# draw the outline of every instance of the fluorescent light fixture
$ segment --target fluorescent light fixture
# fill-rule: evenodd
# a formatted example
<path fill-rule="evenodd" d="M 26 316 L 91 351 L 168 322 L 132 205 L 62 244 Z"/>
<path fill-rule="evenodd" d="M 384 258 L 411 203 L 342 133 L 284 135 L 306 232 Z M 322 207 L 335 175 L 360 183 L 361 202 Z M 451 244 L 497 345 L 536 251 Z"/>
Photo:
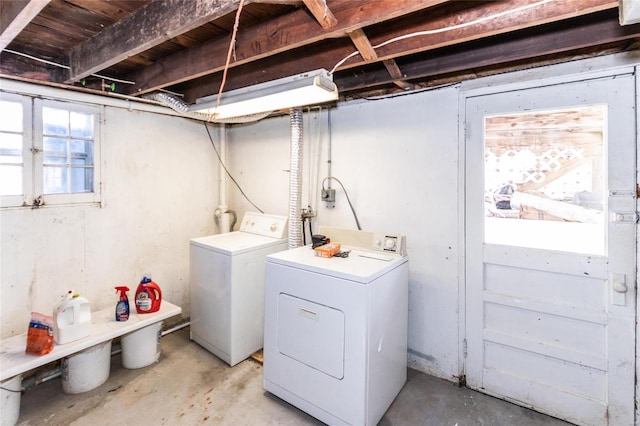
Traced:
<path fill-rule="evenodd" d="M 217 94 L 197 99 L 195 104 L 189 106 L 189 111 L 198 112 L 213 115 L 213 120 L 237 117 L 289 108 L 315 105 L 338 100 L 338 91 L 331 74 L 325 68 L 309 72 L 231 91 L 222 93 L 219 105 L 216 110 Z"/>

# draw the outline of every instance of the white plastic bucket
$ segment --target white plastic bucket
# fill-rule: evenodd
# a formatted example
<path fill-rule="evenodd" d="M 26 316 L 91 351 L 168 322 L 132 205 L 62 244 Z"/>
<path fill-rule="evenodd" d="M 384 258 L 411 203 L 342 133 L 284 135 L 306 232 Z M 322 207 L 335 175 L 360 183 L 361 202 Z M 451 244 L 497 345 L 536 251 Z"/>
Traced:
<path fill-rule="evenodd" d="M 77 394 L 91 390 L 101 385 L 108 379 L 110 371 L 111 353 L 111 340 L 88 348 L 83 351 L 63 359 L 62 366 L 62 383 L 63 391 L 68 394 Z"/>
<path fill-rule="evenodd" d="M 121 341 L 122 357 L 122 366 L 128 369 L 135 369 L 145 367 L 158 361 L 160 356 L 161 322 L 157 322 L 139 330 L 128 334 L 122 337 Z"/>
<path fill-rule="evenodd" d="M 0 393 L 2 401 L 0 407 L 0 417 L 2 426 L 14 426 L 18 420 L 20 412 L 21 391 L 22 383 L 22 375 L 17 375 L 0 383 L 1 387 Z"/>

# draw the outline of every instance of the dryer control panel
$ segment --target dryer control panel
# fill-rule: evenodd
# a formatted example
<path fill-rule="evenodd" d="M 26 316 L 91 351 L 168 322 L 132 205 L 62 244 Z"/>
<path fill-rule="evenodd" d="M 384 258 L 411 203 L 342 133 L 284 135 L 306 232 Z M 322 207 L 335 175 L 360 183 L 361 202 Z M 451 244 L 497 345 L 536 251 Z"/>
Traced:
<path fill-rule="evenodd" d="M 266 236 L 279 239 L 287 238 L 288 232 L 287 224 L 288 218 L 284 216 L 280 216 L 253 212 L 247 212 L 244 217 L 240 225 L 240 231 Z"/>
<path fill-rule="evenodd" d="M 319 233 L 328 237 L 333 242 L 340 242 L 344 246 L 349 246 L 355 248 L 362 248 L 363 250 L 394 254 L 403 256 L 407 255 L 406 242 L 406 235 L 346 229 L 323 226 L 319 226 Z"/>

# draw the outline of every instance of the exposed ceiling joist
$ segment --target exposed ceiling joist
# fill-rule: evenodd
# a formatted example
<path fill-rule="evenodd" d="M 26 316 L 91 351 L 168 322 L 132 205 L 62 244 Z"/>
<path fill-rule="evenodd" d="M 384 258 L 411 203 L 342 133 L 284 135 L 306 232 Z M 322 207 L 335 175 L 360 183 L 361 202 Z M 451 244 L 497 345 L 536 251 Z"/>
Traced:
<path fill-rule="evenodd" d="M 335 26 L 338 23 L 336 18 L 328 7 L 325 0 L 303 0 L 305 4 L 310 11 L 318 22 L 324 29 L 328 29 Z"/>
<path fill-rule="evenodd" d="M 364 32 L 360 27 L 354 30 L 347 33 L 349 36 L 365 62 L 371 62 L 376 61 L 378 57 L 370 42 L 368 38 Z"/>
<path fill-rule="evenodd" d="M 376 61 L 378 57 L 368 38 L 362 29 L 357 29 L 348 33 L 351 39 L 365 62 L 371 62 Z M 396 85 L 404 90 L 414 88 L 414 86 L 403 81 L 402 73 L 394 59 L 388 59 L 382 62 Z"/>
<path fill-rule="evenodd" d="M 379 61 L 396 58 L 411 53 L 423 52 L 520 30 L 610 9 L 617 9 L 617 0 L 581 0 L 579 9 L 572 0 L 564 0 L 542 3 L 529 0 L 508 0 L 497 2 L 450 2 L 447 8 L 430 9 L 423 13 L 418 13 L 398 22 L 396 26 L 389 25 L 369 38 L 373 46 L 381 45 L 389 40 L 398 38 L 397 42 L 384 45 L 375 49 Z M 353 53 L 353 46 L 337 43 L 318 52 L 310 51 L 299 52 L 295 55 L 281 54 L 263 61 L 263 66 L 259 69 L 242 67 L 238 72 L 229 73 L 225 86 L 228 90 L 248 86 L 267 79 L 275 79 L 323 67 L 330 68 L 339 61 Z M 191 87 L 184 90 L 185 99 L 192 100 L 212 94 L 212 88 L 219 87 L 220 77 L 217 75 L 200 79 Z M 366 60 L 356 55 L 339 67 L 338 71 L 366 65 Z M 501 14 L 498 19 L 484 20 L 489 16 Z M 456 28 L 457 23 L 478 23 Z M 342 19 L 332 4 L 341 27 Z M 411 34 L 423 34 L 416 37 L 406 37 Z M 439 30 L 453 27 L 457 29 L 446 31 Z M 410 75 L 403 66 L 404 74 Z M 388 81 L 390 76 L 386 76 L 383 80 Z M 538 7 L 530 7 L 535 3 Z"/>
<path fill-rule="evenodd" d="M 100 71 L 129 57 L 135 55 L 174 37 L 234 11 L 238 8 L 239 0 L 166 0 L 152 2 L 135 13 L 128 16 L 71 51 L 69 56 L 70 74 L 67 83 L 75 82 L 87 76 Z M 244 0 L 248 3 L 252 0 Z"/>
<path fill-rule="evenodd" d="M 383 65 L 391 77 L 394 84 L 404 90 L 409 90 L 416 89 L 416 86 L 405 81 L 406 77 L 402 72 L 394 59 L 388 59 L 383 61 Z"/>
<path fill-rule="evenodd" d="M 17 36 L 51 0 L 40 0 L 6 1 L 2 0 L 0 3 L 0 51 L 5 49 L 10 42 Z"/>
<path fill-rule="evenodd" d="M 444 52 L 435 52 L 430 59 L 403 63 L 403 71 L 407 79 L 417 79 L 474 69 L 478 69 L 560 53 L 588 47 L 594 43 L 612 43 L 640 36 L 640 24 L 624 27 L 619 25 L 615 11 L 602 13 L 608 16 L 600 21 L 586 23 L 569 28 L 546 29 L 534 35 L 533 30 L 484 46 L 470 45 L 465 48 Z M 365 75 L 356 75 L 346 72 L 334 78 L 340 90 L 350 91 L 368 87 L 372 84 L 381 84 L 392 82 L 383 69 L 369 72 Z"/>
<path fill-rule="evenodd" d="M 269 57 L 269 56 L 308 45 L 328 37 L 344 37 L 346 33 L 367 25 L 371 25 L 444 3 L 451 0 L 425 0 L 421 1 L 411 0 L 372 0 L 365 2 L 355 2 L 351 0 L 334 0 L 332 4 L 332 10 L 338 22 L 330 31 L 320 28 L 316 21 L 310 21 L 306 11 L 300 10 L 292 13 L 288 16 L 286 25 L 267 21 L 238 32 L 235 51 L 235 61 L 230 65 L 233 67 Z M 130 87 L 130 94 L 140 94 L 223 70 L 229 40 L 214 40 L 169 56 L 127 77 L 136 82 L 135 87 Z M 334 64 L 330 61 L 305 70 L 324 68 Z M 292 74 L 285 72 L 281 77 Z"/>

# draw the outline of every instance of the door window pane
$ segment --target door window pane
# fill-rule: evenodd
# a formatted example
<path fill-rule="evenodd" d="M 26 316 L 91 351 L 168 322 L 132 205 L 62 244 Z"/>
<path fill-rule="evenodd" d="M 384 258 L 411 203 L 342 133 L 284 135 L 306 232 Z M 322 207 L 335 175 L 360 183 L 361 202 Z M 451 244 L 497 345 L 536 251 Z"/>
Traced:
<path fill-rule="evenodd" d="M 484 127 L 485 155 L 485 242 L 593 254 L 605 254 L 605 183 L 604 150 L 606 138 L 606 105 L 593 106 L 492 116 L 485 117 Z"/>

